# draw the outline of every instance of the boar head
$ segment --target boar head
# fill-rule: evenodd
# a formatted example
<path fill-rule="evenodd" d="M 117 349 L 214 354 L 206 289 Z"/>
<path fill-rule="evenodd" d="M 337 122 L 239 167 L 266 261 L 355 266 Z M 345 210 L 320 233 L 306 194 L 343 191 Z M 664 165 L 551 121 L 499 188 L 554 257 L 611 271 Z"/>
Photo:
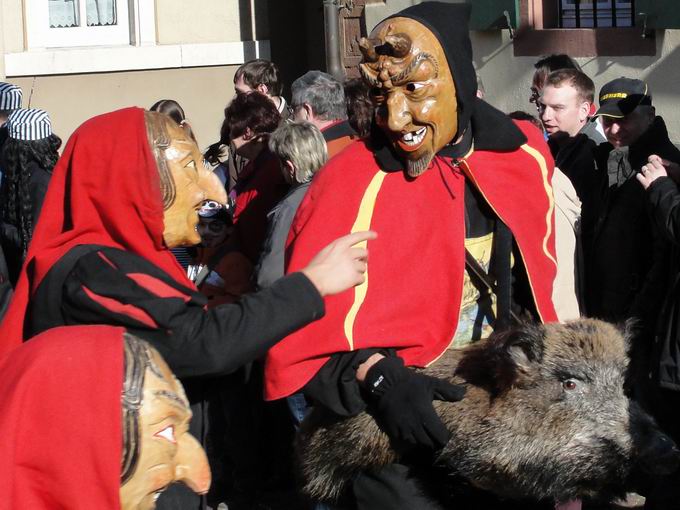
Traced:
<path fill-rule="evenodd" d="M 450 441 L 438 455 L 435 463 L 476 486 L 504 497 L 565 500 L 582 497 L 613 498 L 625 490 L 624 483 L 632 468 L 641 463 L 662 472 L 677 468 L 678 452 L 672 441 L 659 430 L 650 417 L 624 394 L 624 381 L 628 362 L 626 333 L 607 323 L 588 318 L 565 324 L 524 324 L 459 351 L 449 351 L 424 371 L 429 374 L 469 385 L 466 397 L 458 403 L 435 402 L 435 407 L 452 434 Z M 336 500 L 350 479 L 362 470 L 378 468 L 401 458 L 368 411 L 349 419 L 332 416 L 321 409 L 315 409 L 305 422 L 299 435 L 297 448 L 305 492 L 316 500 Z"/>

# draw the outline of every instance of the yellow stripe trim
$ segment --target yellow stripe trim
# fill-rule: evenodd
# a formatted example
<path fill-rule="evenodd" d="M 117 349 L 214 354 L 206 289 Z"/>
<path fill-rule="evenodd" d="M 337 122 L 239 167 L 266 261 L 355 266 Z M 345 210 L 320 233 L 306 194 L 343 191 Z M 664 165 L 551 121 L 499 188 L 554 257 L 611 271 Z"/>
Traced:
<path fill-rule="evenodd" d="M 548 249 L 548 241 L 552 232 L 552 219 L 554 211 L 554 197 L 551 184 L 548 178 L 548 170 L 545 159 L 541 153 L 536 149 L 526 144 L 525 144 L 520 147 L 536 160 L 540 168 L 543 180 L 543 183 L 549 203 L 549 207 L 546 216 L 546 234 L 543 240 L 543 250 L 546 256 L 557 266 L 557 262 Z"/>
<path fill-rule="evenodd" d="M 353 232 L 369 230 L 373 214 L 378 193 L 387 174 L 382 171 L 378 171 L 374 176 L 368 186 L 362 198 L 359 208 L 357 216 L 351 230 L 352 234 Z M 367 294 L 369 278 L 369 270 L 364 273 L 365 278 L 364 282 L 354 288 L 354 301 L 344 321 L 344 329 L 345 335 L 348 341 L 350 350 L 354 350 L 354 342 L 353 329 L 357 314 L 365 299 Z M 359 247 L 366 247 L 367 242 L 363 241 L 355 246 Z"/>

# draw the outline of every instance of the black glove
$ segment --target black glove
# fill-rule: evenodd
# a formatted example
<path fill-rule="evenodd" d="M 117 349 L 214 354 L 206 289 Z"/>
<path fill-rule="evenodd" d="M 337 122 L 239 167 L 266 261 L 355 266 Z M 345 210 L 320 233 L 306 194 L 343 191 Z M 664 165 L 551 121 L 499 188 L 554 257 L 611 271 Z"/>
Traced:
<path fill-rule="evenodd" d="M 405 449 L 422 446 L 432 449 L 441 449 L 448 441 L 450 433 L 435 411 L 432 403 L 434 399 L 446 401 L 460 401 L 465 393 L 465 386 L 451 384 L 445 380 L 421 374 L 404 366 L 403 360 L 398 357 L 384 357 L 368 370 L 364 384 L 376 412 L 376 418 L 378 422 L 396 446 Z"/>

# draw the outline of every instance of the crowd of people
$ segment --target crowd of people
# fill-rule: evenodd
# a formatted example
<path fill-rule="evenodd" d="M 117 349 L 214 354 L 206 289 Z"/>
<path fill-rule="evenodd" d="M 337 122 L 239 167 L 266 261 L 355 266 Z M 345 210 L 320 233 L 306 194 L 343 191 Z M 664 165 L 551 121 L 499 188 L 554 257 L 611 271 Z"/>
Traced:
<path fill-rule="evenodd" d="M 564 321 L 590 316 L 628 326 L 631 336 L 629 391 L 679 444 L 680 363 L 678 327 L 680 156 L 654 106 L 647 82 L 622 76 L 599 87 L 569 55 L 551 55 L 537 61 L 525 111 L 502 113 L 484 101 L 484 89 L 474 67 L 462 8 L 422 3 L 377 26 L 371 39 L 362 40 L 361 78 L 342 82 L 322 71 L 309 71 L 291 83 L 288 103 L 276 64 L 259 58 L 239 66 L 234 78 L 235 98 L 226 106 L 218 141 L 200 153 L 187 116 L 176 100 L 161 99 L 147 110 L 127 109 L 91 119 L 75 132 L 60 157 L 61 140 L 53 132 L 47 111 L 22 107 L 22 90 L 14 84 L 0 82 L 0 313 L 4 345 L 13 346 L 59 326 L 98 324 L 120 326 L 154 345 L 184 385 L 193 414 L 190 430 L 206 448 L 214 479 L 209 494 L 200 496 L 176 484 L 161 494 L 157 508 L 325 508 L 296 493 L 292 440 L 310 405 L 324 406 L 343 417 L 371 407 L 391 439 L 406 450 L 441 448 L 450 438 L 433 409 L 432 399 L 464 399 L 464 388 L 425 377 L 410 368 L 428 365 L 448 348 L 462 348 L 517 320 Z M 409 464 L 398 462 L 355 478 L 351 499 L 356 508 L 440 508 L 423 499 L 409 477 Z M 677 472 L 665 479 L 639 481 L 629 488 L 645 493 L 647 510 L 676 508 Z M 462 27 L 459 34 L 442 36 L 444 26 Z M 146 192 L 159 186 L 161 196 L 151 199 Z"/>

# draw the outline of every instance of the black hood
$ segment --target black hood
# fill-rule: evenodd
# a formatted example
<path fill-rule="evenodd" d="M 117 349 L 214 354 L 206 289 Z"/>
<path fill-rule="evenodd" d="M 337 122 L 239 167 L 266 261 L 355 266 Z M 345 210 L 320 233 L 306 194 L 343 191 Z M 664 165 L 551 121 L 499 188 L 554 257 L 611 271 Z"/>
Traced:
<path fill-rule="evenodd" d="M 476 74 L 473 65 L 472 45 L 469 36 L 468 22 L 470 14 L 470 4 L 453 4 L 437 2 L 425 2 L 407 8 L 388 18 L 401 17 L 413 19 L 428 28 L 436 37 L 442 46 L 447 58 L 448 63 L 456 88 L 456 96 L 458 104 L 458 131 L 454 139 L 458 138 L 467 127 L 474 110 L 477 88 Z"/>

